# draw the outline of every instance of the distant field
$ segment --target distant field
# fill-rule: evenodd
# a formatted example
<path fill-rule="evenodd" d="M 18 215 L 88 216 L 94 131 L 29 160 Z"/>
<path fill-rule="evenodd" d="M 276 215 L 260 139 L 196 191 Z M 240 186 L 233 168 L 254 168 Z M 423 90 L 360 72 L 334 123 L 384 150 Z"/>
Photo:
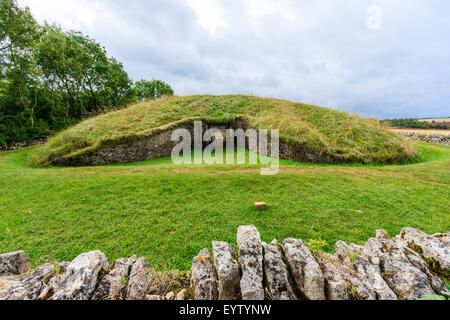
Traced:
<path fill-rule="evenodd" d="M 398 132 L 410 132 L 424 134 L 437 134 L 450 135 L 450 130 L 432 129 L 413 129 L 405 128 L 402 128 L 398 129 L 392 129 L 393 131 Z"/>
<path fill-rule="evenodd" d="M 435 118 L 431 119 L 421 119 L 417 121 L 422 122 L 433 122 L 433 121 L 437 123 L 448 122 L 450 122 L 450 118 Z"/>

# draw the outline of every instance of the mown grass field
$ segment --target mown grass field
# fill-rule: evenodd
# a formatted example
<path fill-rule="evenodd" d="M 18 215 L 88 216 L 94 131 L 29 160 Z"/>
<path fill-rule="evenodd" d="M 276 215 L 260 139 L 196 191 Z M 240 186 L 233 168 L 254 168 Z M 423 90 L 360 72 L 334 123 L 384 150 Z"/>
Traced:
<path fill-rule="evenodd" d="M 376 229 L 383 228 L 394 235 L 407 226 L 419 228 L 429 233 L 450 231 L 450 147 L 417 143 L 420 162 L 403 165 L 377 166 L 347 165 L 319 165 L 301 164 L 284 161 L 277 176 L 261 176 L 258 168 L 250 165 L 176 167 L 167 159 L 117 166 L 77 168 L 31 168 L 27 166 L 27 157 L 31 149 L 0 153 L 0 252 L 23 250 L 30 254 L 34 266 L 45 261 L 69 261 L 82 252 L 99 249 L 106 254 L 110 262 L 117 258 L 135 254 L 146 257 L 153 265 L 166 269 L 188 270 L 193 257 L 204 247 L 210 248 L 212 240 L 230 241 L 234 246 L 237 227 L 244 224 L 255 224 L 260 231 L 264 242 L 276 238 L 281 241 L 287 237 L 297 237 L 305 240 L 321 238 L 330 244 L 326 249 L 332 251 L 332 244 L 340 239 L 361 244 L 374 234 Z M 268 209 L 262 213 L 252 207 L 255 201 L 267 201 Z"/>
<path fill-rule="evenodd" d="M 432 118 L 430 119 L 421 119 L 417 121 L 424 122 L 450 122 L 450 118 Z"/>

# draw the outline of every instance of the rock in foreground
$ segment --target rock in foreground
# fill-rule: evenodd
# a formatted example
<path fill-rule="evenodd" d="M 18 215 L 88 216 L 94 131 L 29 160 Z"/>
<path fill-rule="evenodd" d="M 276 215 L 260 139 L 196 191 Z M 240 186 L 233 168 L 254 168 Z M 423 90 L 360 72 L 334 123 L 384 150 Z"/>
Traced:
<path fill-rule="evenodd" d="M 98 277 L 100 272 L 108 268 L 108 262 L 104 254 L 99 251 L 95 251 L 87 253 L 81 254 L 68 265 L 66 272 L 53 277 L 40 295 L 39 299 L 58 300 L 89 300 L 97 286 Z"/>
<path fill-rule="evenodd" d="M 281 249 L 276 242 L 270 245 L 263 243 L 264 259 L 265 286 L 270 294 L 270 298 L 274 300 L 297 300 L 289 282 L 289 275 L 286 264 L 284 263 Z"/>
<path fill-rule="evenodd" d="M 323 274 L 319 265 L 313 256 L 312 256 L 307 247 L 301 240 L 293 239 L 286 239 L 283 244 L 283 248 L 285 253 L 286 259 L 297 287 L 303 297 L 308 300 L 326 300 Z"/>
<path fill-rule="evenodd" d="M 242 267 L 242 277 L 240 282 L 242 297 L 243 300 L 264 300 L 263 275 L 263 254 L 260 234 L 259 233 L 255 226 L 242 226 L 238 228 L 237 239 L 239 250 L 241 269 Z"/>
<path fill-rule="evenodd" d="M 240 270 L 236 254 L 231 245 L 225 242 L 213 242 L 212 244 L 213 248 L 214 264 L 218 277 L 219 300 L 240 300 L 241 296 L 240 287 Z"/>
<path fill-rule="evenodd" d="M 314 300 L 415 300 L 428 295 L 440 294 L 445 288 L 442 280 L 449 272 L 450 232 L 431 235 L 407 227 L 396 237 L 391 238 L 385 230 L 377 230 L 376 237 L 369 239 L 364 246 L 338 241 L 335 245 L 336 253 L 332 255 L 324 252 L 314 257 L 307 246 L 299 239 L 286 239 L 281 246 L 275 239 L 270 245 L 261 242 L 261 237 L 255 226 L 243 226 L 238 229 L 237 240 L 240 257 L 227 242 L 213 242 L 213 263 L 209 250 L 204 248 L 193 260 L 191 273 L 167 272 L 158 271 L 151 267 L 145 258 L 117 259 L 110 268 L 103 252 L 95 251 L 82 254 L 70 262 L 46 263 L 30 273 L 21 272 L 30 268 L 27 254 L 20 252 L 0 255 L 2 270 L 0 277 L 0 300 L 182 300 L 186 299 L 207 300 L 227 299 L 260 300 L 264 299 L 283 300 L 305 299 Z"/>
<path fill-rule="evenodd" d="M 216 271 L 214 267 L 211 262 L 210 255 L 208 249 L 203 249 L 198 256 L 193 259 L 192 267 L 191 286 L 194 291 L 194 296 L 196 300 L 217 300 L 219 296 L 218 291 L 218 281 Z"/>
<path fill-rule="evenodd" d="M 0 254 L 0 275 L 16 275 L 23 274 L 29 271 L 31 267 L 30 260 L 29 256 L 24 252 L 20 251 L 10 253 Z"/>

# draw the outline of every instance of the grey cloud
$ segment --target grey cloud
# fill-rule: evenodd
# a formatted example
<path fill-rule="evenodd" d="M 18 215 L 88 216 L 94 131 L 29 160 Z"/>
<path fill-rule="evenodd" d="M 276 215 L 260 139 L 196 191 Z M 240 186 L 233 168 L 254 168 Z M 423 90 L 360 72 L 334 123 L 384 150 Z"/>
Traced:
<path fill-rule="evenodd" d="M 450 116 L 450 44 L 447 39 L 450 32 L 450 3 L 436 0 L 424 0 L 394 1 L 390 0 L 306 1 L 277 1 L 288 4 L 288 12 L 270 12 L 258 18 L 258 29 L 253 25 L 243 0 L 220 0 L 227 26 L 219 29 L 213 36 L 199 25 L 196 12 L 183 0 L 154 0 L 150 1 L 132 0 L 95 0 L 113 13 L 113 17 L 92 26 L 81 26 L 82 31 L 101 42 L 110 53 L 122 61 L 134 80 L 142 78 L 160 78 L 171 84 L 179 95 L 203 93 L 215 94 L 240 93 L 284 98 L 342 109 L 368 116 L 385 117 Z M 374 2 L 382 9 L 382 28 L 377 31 L 366 29 L 366 8 Z"/>

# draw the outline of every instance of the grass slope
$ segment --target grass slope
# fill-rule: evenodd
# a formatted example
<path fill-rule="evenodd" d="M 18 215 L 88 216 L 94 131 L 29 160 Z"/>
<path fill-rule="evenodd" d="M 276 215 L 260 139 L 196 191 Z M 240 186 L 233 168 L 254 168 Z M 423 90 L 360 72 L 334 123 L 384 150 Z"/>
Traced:
<path fill-rule="evenodd" d="M 394 235 L 407 226 L 419 228 L 429 233 L 450 231 L 450 147 L 416 143 L 422 163 L 383 166 L 343 165 L 312 165 L 283 161 L 280 173 L 275 176 L 261 176 L 256 166 L 210 166 L 176 167 L 167 159 L 117 166 L 78 168 L 31 168 L 27 166 L 27 156 L 34 148 L 0 154 L 0 253 L 23 249 L 30 254 L 34 266 L 48 260 L 71 260 L 80 253 L 97 249 L 104 252 L 109 260 L 134 254 L 147 257 L 152 264 L 163 268 L 189 270 L 191 259 L 204 247 L 210 247 L 212 240 L 230 241 L 235 247 L 237 226 L 251 223 L 258 227 L 264 241 L 294 237 L 306 240 L 321 238 L 329 243 L 327 250 L 332 251 L 332 245 L 340 239 L 361 244 L 374 235 L 376 229 L 383 228 Z M 262 213 L 253 208 L 254 201 L 267 201 L 268 209 Z"/>
<path fill-rule="evenodd" d="M 71 157 L 106 146 L 116 145 L 132 139 L 138 139 L 177 125 L 183 121 L 202 120 L 227 121 L 239 118 L 247 120 L 253 128 L 270 129 L 280 129 L 280 137 L 286 141 L 308 147 L 323 153 L 334 155 L 344 162 L 379 163 L 398 162 L 414 157 L 414 150 L 410 143 L 390 131 L 378 121 L 371 119 L 364 119 L 331 109 L 282 100 L 238 95 L 228 96 L 197 96 L 175 97 L 138 104 L 125 109 L 96 117 L 83 122 L 52 138 L 46 146 L 30 157 L 30 163 L 35 166 L 45 165 L 62 156 Z"/>

